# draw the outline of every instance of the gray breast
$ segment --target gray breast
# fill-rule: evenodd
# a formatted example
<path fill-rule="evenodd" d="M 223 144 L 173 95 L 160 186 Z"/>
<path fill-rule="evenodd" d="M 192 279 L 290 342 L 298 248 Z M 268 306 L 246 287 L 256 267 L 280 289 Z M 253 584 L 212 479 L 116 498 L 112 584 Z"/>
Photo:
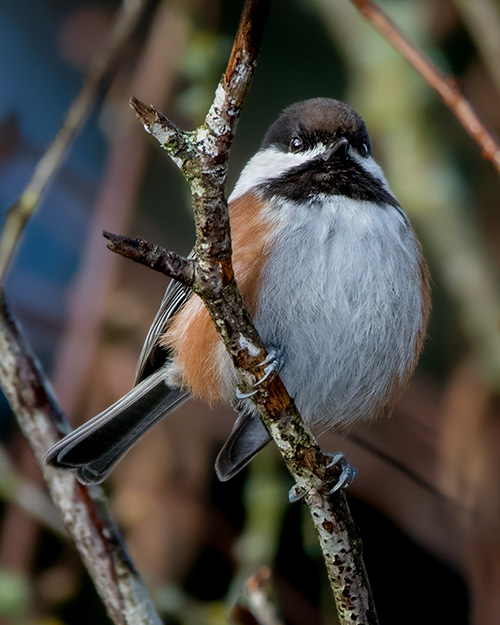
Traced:
<path fill-rule="evenodd" d="M 264 270 L 260 302 L 255 322 L 267 345 L 282 350 L 285 363 L 280 375 L 304 417 L 319 432 L 338 424 L 346 425 L 358 418 L 374 416 L 387 403 L 388 398 L 401 381 L 410 361 L 415 358 L 415 346 L 422 323 L 418 249 L 413 233 L 405 224 L 398 211 L 390 206 L 383 208 L 372 203 L 330 196 L 320 206 L 283 202 L 269 217 L 275 230 L 273 251 Z"/>

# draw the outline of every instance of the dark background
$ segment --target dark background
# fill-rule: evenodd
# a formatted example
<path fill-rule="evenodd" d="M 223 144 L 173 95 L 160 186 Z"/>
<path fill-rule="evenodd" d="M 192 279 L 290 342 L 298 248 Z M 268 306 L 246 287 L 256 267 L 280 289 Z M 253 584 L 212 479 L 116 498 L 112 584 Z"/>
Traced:
<path fill-rule="evenodd" d="M 295 101 L 321 95 L 345 100 L 360 112 L 368 124 L 376 154 L 395 193 L 417 230 L 433 275 L 433 312 L 429 336 L 417 373 L 391 419 L 356 427 L 346 438 L 331 434 L 320 439 L 324 449 L 342 450 L 360 472 L 349 491 L 353 514 L 362 534 L 367 566 L 381 623 L 475 623 L 496 625 L 500 619 L 499 472 L 498 468 L 500 359 L 498 266 L 500 261 L 498 197 L 500 182 L 496 171 L 424 81 L 368 26 L 347 0 L 274 0 L 267 25 L 258 68 L 231 154 L 229 189 L 281 108 Z M 188 190 L 176 168 L 136 121 L 127 103 L 131 94 L 160 108 L 182 127 L 191 128 L 202 121 L 229 53 L 242 6 L 234 0 L 181 0 L 151 4 L 118 68 L 35 217 L 28 224 L 7 281 L 7 293 L 74 426 L 99 412 L 131 388 L 140 347 L 165 289 L 165 279 L 108 252 L 100 230 L 128 233 L 187 254 L 194 240 Z M 239 476 L 225 485 L 215 481 L 213 461 L 235 418 L 230 409 L 189 403 L 147 435 L 123 460 L 106 483 L 115 516 L 121 526 L 134 559 L 166 623 L 225 624 L 230 604 L 241 594 L 245 579 L 264 565 L 270 565 L 283 619 L 288 624 L 336 623 L 333 601 L 306 506 L 286 502 L 291 482 L 275 449 L 268 448 Z M 90 58 L 107 32 L 118 5 L 114 2 L 3 1 L 0 7 L 0 204 L 3 211 L 18 197 L 80 87 Z M 40 474 L 5 402 L 0 412 L 0 622 L 8 624 L 107 623 L 107 617 L 72 545 L 54 528 L 59 518 L 44 494 Z M 500 37 L 500 8 L 494 1 L 392 0 L 380 4 L 445 72 L 453 73 L 478 112 L 494 131 L 500 128 L 498 57 L 493 50 Z M 467 6 L 493 13 L 479 27 Z"/>

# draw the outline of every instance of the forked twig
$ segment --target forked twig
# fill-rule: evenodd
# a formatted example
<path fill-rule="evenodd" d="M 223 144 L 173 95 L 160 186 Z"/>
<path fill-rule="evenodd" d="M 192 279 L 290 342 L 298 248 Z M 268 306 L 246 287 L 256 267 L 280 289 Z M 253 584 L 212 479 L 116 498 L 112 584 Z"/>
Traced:
<path fill-rule="evenodd" d="M 412 44 L 401 30 L 382 9 L 370 0 L 351 0 L 361 13 L 386 40 L 394 48 L 401 54 L 440 96 L 465 129 L 481 149 L 483 156 L 491 161 L 500 174 L 500 145 L 490 132 L 481 121 L 470 103 L 461 92 L 455 80 L 447 76 L 424 54 Z"/>
<path fill-rule="evenodd" d="M 254 385 L 263 375 L 260 365 L 267 355 L 265 347 L 254 327 L 236 285 L 231 262 L 231 242 L 225 188 L 228 155 L 235 129 L 254 71 L 270 0 L 245 0 L 241 21 L 226 71 L 220 82 L 203 126 L 192 132 L 181 131 L 154 109 L 132 99 L 132 105 L 146 129 L 160 142 L 182 171 L 191 186 L 197 236 L 193 261 L 144 242 L 109 234 L 113 249 L 187 284 L 202 298 L 232 358 L 243 385 Z M 262 380 L 253 399 L 310 509 L 313 522 L 318 532 L 341 622 L 376 624 L 377 619 L 361 554 L 361 546 L 343 492 L 330 493 L 341 472 L 320 449 L 302 420 L 279 377 Z M 115 623 L 159 623 L 158 619 L 116 530 L 109 518 L 98 488 L 87 489 L 77 483 L 71 475 L 58 473 L 44 466 L 44 475 L 54 498 Z M 60 434 L 68 430 L 41 372 L 4 302 L 0 317 L 0 381 L 39 461 Z"/>
<path fill-rule="evenodd" d="M 266 426 L 281 452 L 290 471 L 310 508 L 313 522 L 318 532 L 341 622 L 375 624 L 377 619 L 361 554 L 361 546 L 343 492 L 330 493 L 340 474 L 340 467 L 330 465 L 330 460 L 320 449 L 298 413 L 279 376 L 264 378 L 260 365 L 267 355 L 266 349 L 251 320 L 236 285 L 231 260 L 231 243 L 225 187 L 228 154 L 239 115 L 255 69 L 262 31 L 270 0 L 246 0 L 239 28 L 226 71 L 218 86 L 213 103 L 202 126 L 191 132 L 182 131 L 154 108 L 132 98 L 131 104 L 145 129 L 156 138 L 181 170 L 191 187 L 197 237 L 192 262 L 144 241 L 105 232 L 113 250 L 148 266 L 187 285 L 202 298 L 233 361 L 243 386 L 254 386 L 258 379 L 262 380 L 252 398 Z"/>

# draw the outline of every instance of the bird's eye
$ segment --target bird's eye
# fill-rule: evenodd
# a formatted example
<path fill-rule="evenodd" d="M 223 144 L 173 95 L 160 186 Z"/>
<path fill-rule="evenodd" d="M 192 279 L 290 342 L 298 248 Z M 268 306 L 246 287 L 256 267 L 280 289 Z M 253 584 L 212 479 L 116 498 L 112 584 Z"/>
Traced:
<path fill-rule="evenodd" d="M 304 148 L 304 143 L 302 139 L 300 137 L 296 136 L 297 137 L 293 137 L 290 143 L 290 151 L 295 152 L 299 151 Z"/>
<path fill-rule="evenodd" d="M 361 156 L 364 157 L 368 156 L 368 147 L 366 143 L 362 143 L 358 151 Z"/>

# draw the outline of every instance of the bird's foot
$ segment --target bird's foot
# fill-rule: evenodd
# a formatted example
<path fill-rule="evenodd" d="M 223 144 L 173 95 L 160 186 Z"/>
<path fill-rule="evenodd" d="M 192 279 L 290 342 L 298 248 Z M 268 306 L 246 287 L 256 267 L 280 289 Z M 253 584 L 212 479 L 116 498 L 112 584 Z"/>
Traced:
<path fill-rule="evenodd" d="M 339 465 L 341 469 L 341 473 L 335 485 L 329 490 L 329 494 L 332 494 L 341 488 L 347 488 L 352 483 L 357 472 L 356 468 L 352 467 L 342 452 L 328 452 L 324 454 L 329 458 L 329 462 L 326 468 L 331 468 L 336 465 Z M 296 484 L 289 490 L 289 502 L 294 503 L 302 499 L 307 493 L 306 489 Z"/>
<path fill-rule="evenodd" d="M 305 489 L 301 487 L 297 484 L 295 484 L 289 491 L 288 497 L 290 503 L 295 503 L 301 500 L 307 493 L 306 489 Z"/>
<path fill-rule="evenodd" d="M 342 452 L 328 452 L 325 454 L 329 457 L 330 461 L 327 466 L 328 469 L 336 465 L 339 465 L 341 469 L 341 473 L 335 486 L 330 490 L 330 494 L 332 494 L 341 488 L 346 488 L 351 485 L 357 473 L 357 469 L 351 466 L 348 460 L 347 460 Z"/>
<path fill-rule="evenodd" d="M 268 378 L 277 374 L 281 369 L 283 365 L 283 358 L 282 353 L 280 350 L 273 348 L 269 348 L 267 358 L 256 366 L 260 367 L 264 367 L 264 375 L 254 385 L 254 390 L 248 393 L 243 393 L 237 388 L 235 393 L 236 399 L 240 400 L 249 398 L 254 395 L 257 391 L 256 387 L 263 383 Z"/>

